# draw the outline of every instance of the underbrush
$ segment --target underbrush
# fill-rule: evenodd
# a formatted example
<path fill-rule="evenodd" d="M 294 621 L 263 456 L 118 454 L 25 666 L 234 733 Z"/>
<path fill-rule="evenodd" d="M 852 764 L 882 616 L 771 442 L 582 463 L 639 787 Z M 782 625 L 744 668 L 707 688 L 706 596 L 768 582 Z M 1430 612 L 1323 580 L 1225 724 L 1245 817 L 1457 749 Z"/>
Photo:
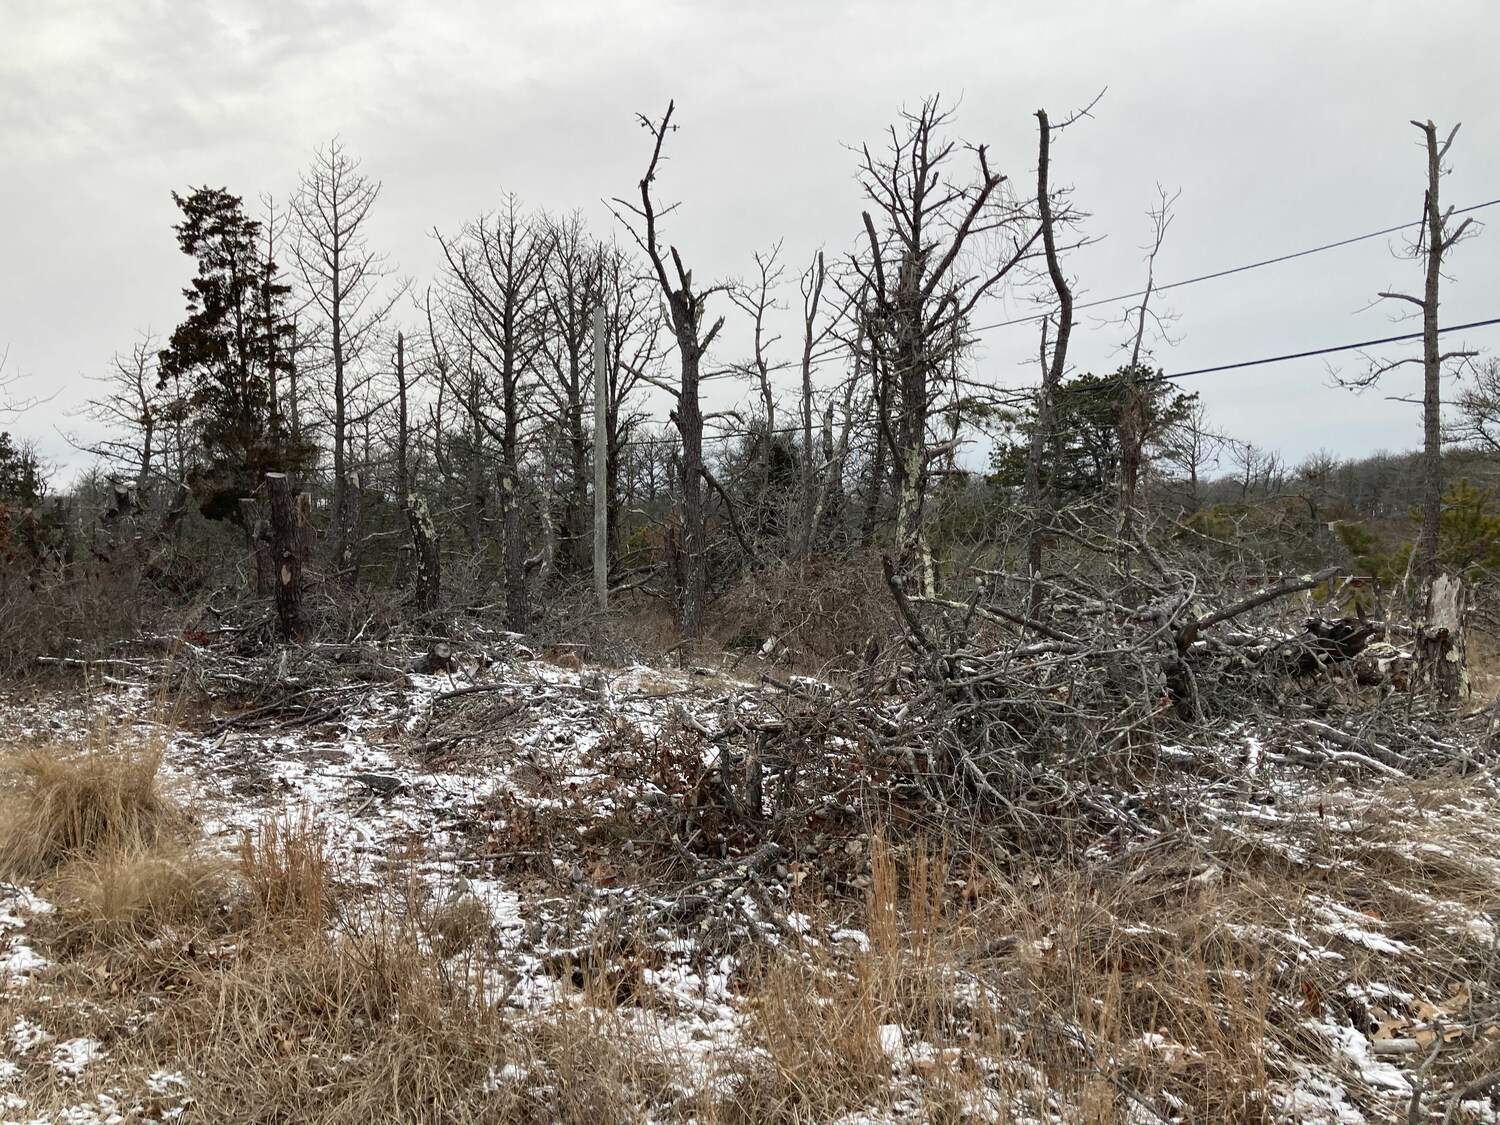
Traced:
<path fill-rule="evenodd" d="M 1183 1122 L 1387 1119 L 1413 1102 L 1441 1117 L 1461 1089 L 1473 1092 L 1451 1121 L 1475 1121 L 1500 1055 L 1500 960 L 1494 923 L 1500 892 L 1490 841 L 1500 798 L 1486 777 L 1282 790 L 1262 803 L 1204 807 L 1195 828 L 1116 838 L 1044 864 L 985 842 L 887 821 L 838 842 L 851 875 L 836 886 L 769 868 L 744 917 L 766 923 L 709 935 L 659 924 L 617 942 L 588 920 L 587 875 L 576 875 L 564 950 L 504 938 L 484 901 L 459 885 L 442 892 L 404 878 L 401 862 L 336 852 L 316 813 L 293 809 L 268 817 L 226 848 L 202 840 L 158 777 L 160 750 L 95 742 L 84 751 L 35 745 L 4 761 L 3 879 L 28 883 L 52 908 L 31 910 L 23 936 L 50 964 L 0 994 L 0 1039 L 15 1069 L 0 1073 L 1 1106 L 33 1120 L 89 1104 L 121 1115 L 192 1122 L 698 1122 L 705 1125 L 842 1121 Z M 58 1062 L 64 1047 L 89 1059 L 70 1070 Z M 22 1052 L 18 1027 L 40 1044 Z"/>

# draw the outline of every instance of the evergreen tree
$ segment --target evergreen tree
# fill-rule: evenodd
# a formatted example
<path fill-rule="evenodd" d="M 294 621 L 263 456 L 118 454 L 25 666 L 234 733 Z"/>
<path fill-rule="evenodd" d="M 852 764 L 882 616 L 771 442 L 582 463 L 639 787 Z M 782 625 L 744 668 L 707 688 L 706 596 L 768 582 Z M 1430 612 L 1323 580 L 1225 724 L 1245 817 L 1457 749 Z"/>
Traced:
<path fill-rule="evenodd" d="M 1059 500 L 1100 499 L 1115 487 L 1120 462 L 1119 415 L 1128 387 L 1129 367 L 1105 376 L 1083 374 L 1059 385 L 1054 396 L 1051 430 L 1043 450 L 1042 477 L 1051 480 L 1051 491 Z M 1170 444 L 1173 432 L 1189 418 L 1197 396 L 1175 391 L 1170 383 L 1162 381 L 1157 373 L 1138 368 L 1134 375 L 1142 397 L 1145 450 L 1159 452 Z M 992 455 L 993 482 L 1004 487 L 1019 487 L 1024 481 L 1028 448 L 1037 424 L 1035 406 L 1028 406 L 1011 419 L 1012 438 L 999 444 Z"/>
<path fill-rule="evenodd" d="M 45 487 L 40 465 L 32 450 L 23 446 L 17 448 L 9 432 L 0 432 L 0 505 L 23 508 L 34 507 L 42 497 Z"/>
<path fill-rule="evenodd" d="M 292 327 L 285 307 L 290 288 L 279 280 L 279 266 L 259 251 L 261 224 L 246 215 L 241 198 L 221 189 L 202 187 L 186 197 L 172 193 L 184 217 L 174 228 L 182 251 L 197 261 L 197 275 L 185 292 L 189 317 L 176 328 L 160 356 L 159 380 L 177 387 L 199 432 L 201 455 L 189 479 L 206 516 L 222 519 L 236 512 L 238 498 L 251 495 L 266 471 L 299 472 L 311 459 L 311 451 L 293 439 L 277 406 L 276 381 L 292 374 L 295 361 Z"/>

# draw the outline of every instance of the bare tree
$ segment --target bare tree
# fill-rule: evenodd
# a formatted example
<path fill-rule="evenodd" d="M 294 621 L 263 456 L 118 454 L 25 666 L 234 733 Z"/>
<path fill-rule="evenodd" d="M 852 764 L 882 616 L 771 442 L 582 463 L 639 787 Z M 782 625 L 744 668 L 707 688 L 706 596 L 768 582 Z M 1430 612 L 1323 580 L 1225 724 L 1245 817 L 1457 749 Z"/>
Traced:
<path fill-rule="evenodd" d="M 291 204 L 295 233 L 292 252 L 309 301 L 321 321 L 317 342 L 326 378 L 332 459 L 332 521 L 335 531 L 335 567 L 344 582 L 357 580 L 361 543 L 359 481 L 351 478 L 348 462 L 353 434 L 370 416 L 350 409 L 372 376 L 363 362 L 367 350 L 379 337 L 383 321 L 406 286 L 385 287 L 381 284 L 390 273 L 385 257 L 369 249 L 366 227 L 382 186 L 359 171 L 360 162 L 349 155 L 337 137 L 318 151 L 310 168 L 304 172 Z"/>
<path fill-rule="evenodd" d="M 660 360 L 660 318 L 656 279 L 640 273 L 637 263 L 617 245 L 602 247 L 601 268 L 601 290 L 606 312 L 606 458 L 606 489 L 608 557 L 612 567 L 620 557 L 623 534 L 622 459 L 634 422 L 629 404 L 642 384 L 660 384 L 655 371 Z"/>
<path fill-rule="evenodd" d="M 1147 435 L 1146 408 L 1139 381 L 1146 370 L 1142 363 L 1142 349 L 1149 323 L 1154 323 L 1160 331 L 1164 317 L 1151 307 L 1151 298 L 1155 295 L 1154 268 L 1172 218 L 1171 208 L 1180 192 L 1170 195 L 1158 184 L 1158 205 L 1147 212 L 1153 227 L 1153 239 L 1148 248 L 1146 286 L 1132 312 L 1135 326 L 1129 361 L 1124 372 L 1124 396 L 1115 409 L 1120 453 L 1120 475 L 1118 499 L 1118 537 L 1122 543 L 1133 543 L 1137 510 L 1137 496 L 1141 474 L 1145 463 L 1145 446 Z"/>
<path fill-rule="evenodd" d="M 1071 336 L 1073 299 L 1071 287 L 1062 270 L 1057 238 L 1059 217 L 1056 211 L 1054 189 L 1050 182 L 1050 156 L 1053 128 L 1045 110 L 1038 110 L 1039 136 L 1037 184 L 1037 207 L 1048 275 L 1057 303 L 1058 332 L 1048 357 L 1048 319 L 1043 319 L 1040 355 L 1042 378 L 1037 400 L 1037 420 L 1028 448 L 1024 487 L 1030 522 L 1027 559 L 1030 588 L 1027 600 L 1032 618 L 1038 616 L 1044 591 L 1041 579 L 1046 501 L 1041 475 L 1043 453 L 1051 434 L 1056 390 L 1065 372 L 1068 344 Z"/>
<path fill-rule="evenodd" d="M 799 281 L 802 300 L 801 408 L 805 465 L 802 476 L 801 521 L 802 540 L 801 553 L 804 559 L 811 554 L 821 513 L 836 478 L 841 476 L 853 422 L 851 411 L 855 389 L 851 382 L 845 389 L 845 422 L 836 454 L 832 434 L 833 398 L 825 406 L 824 446 L 822 462 L 814 472 L 813 441 L 813 422 L 815 407 L 813 378 L 823 346 L 832 340 L 850 310 L 850 303 L 846 301 L 830 304 L 824 301 L 829 279 L 824 254 L 820 249 Z"/>
<path fill-rule="evenodd" d="M 564 482 L 560 524 L 563 565 L 570 571 L 579 572 L 590 563 L 588 512 L 589 453 L 590 441 L 585 409 L 591 393 L 593 375 L 591 330 L 593 309 L 602 301 L 603 251 L 588 234 L 577 212 L 563 218 L 547 220 L 549 252 L 541 287 L 547 307 L 548 325 L 542 350 L 544 382 L 551 399 L 552 427 L 563 447 Z"/>
<path fill-rule="evenodd" d="M 970 312 L 1022 259 L 1040 233 L 1000 189 L 1007 179 L 990 167 L 986 145 L 966 146 L 976 165 L 967 178 L 953 166 L 960 146 L 943 135 L 953 118 L 935 95 L 890 128 L 887 149 L 877 158 L 866 145 L 860 149 L 860 184 L 870 205 L 862 214 L 866 242 L 850 260 L 855 285 L 846 291 L 864 294 L 860 310 L 870 348 L 880 434 L 889 449 L 896 503 L 900 571 L 930 593 L 934 576 L 926 536 L 926 508 L 931 465 L 947 451 L 930 445 L 928 429 L 940 398 L 947 392 L 954 356 L 969 346 L 966 327 Z"/>
<path fill-rule="evenodd" d="M 1200 479 L 1205 469 L 1218 464 L 1220 451 L 1230 440 L 1209 427 L 1206 409 L 1199 398 L 1194 397 L 1181 423 L 1172 427 L 1163 437 L 1162 446 L 1166 461 L 1185 475 L 1188 485 L 1188 507 L 1196 512 L 1200 503 Z"/>
<path fill-rule="evenodd" d="M 750 317 L 753 325 L 753 354 L 746 370 L 757 382 L 768 440 L 775 431 L 775 399 L 770 377 L 772 369 L 768 353 L 780 339 L 780 335 L 769 335 L 768 319 L 784 308 L 776 296 L 785 273 L 784 264 L 779 260 L 784 242 L 778 241 L 766 252 L 758 252 L 753 256 L 758 276 L 752 283 L 731 288 L 728 294 L 732 302 Z M 771 443 L 767 440 L 761 448 L 764 469 L 769 470 Z"/>
<path fill-rule="evenodd" d="M 158 380 L 157 369 L 160 341 L 153 333 L 143 332 L 128 356 L 117 353 L 112 359 L 110 372 L 99 380 L 104 385 L 101 393 L 90 401 L 86 409 L 87 416 L 109 427 L 112 434 L 92 443 L 73 443 L 84 451 L 109 460 L 132 474 L 137 495 L 146 497 L 154 473 L 179 481 L 185 480 L 187 459 L 179 449 L 175 458 L 169 457 L 180 405 L 175 400 L 174 389 Z"/>
<path fill-rule="evenodd" d="M 1422 233 L 1410 250 L 1411 256 L 1425 261 L 1424 294 L 1420 297 L 1397 291 L 1382 291 L 1379 298 L 1405 302 L 1416 307 L 1422 318 L 1423 343 L 1422 356 L 1370 363 L 1363 375 L 1342 381 L 1359 389 L 1374 385 L 1387 373 L 1403 365 L 1420 363 L 1423 369 L 1423 399 L 1422 522 L 1416 546 L 1417 571 L 1424 588 L 1430 588 L 1438 573 L 1438 539 L 1443 497 L 1441 393 L 1444 364 L 1473 357 L 1474 351 L 1440 351 L 1439 298 L 1442 272 L 1448 252 L 1469 233 L 1474 219 L 1466 218 L 1455 227 L 1450 226 L 1453 208 L 1443 209 L 1440 202 L 1440 182 L 1449 169 L 1444 165 L 1459 127 L 1455 125 L 1441 142 L 1433 121 L 1412 121 L 1423 134 L 1427 160 L 1427 176 Z"/>
<path fill-rule="evenodd" d="M 1449 440 L 1469 445 L 1493 454 L 1500 453 L 1500 361 L 1492 358 L 1476 369 L 1472 384 L 1462 389 L 1456 399 L 1459 416 L 1448 436 Z"/>
<path fill-rule="evenodd" d="M 678 127 L 671 124 L 676 102 L 671 102 L 660 121 L 641 115 L 638 121 L 650 132 L 654 143 L 645 174 L 639 183 L 640 203 L 616 199 L 632 220 L 615 211 L 650 262 L 666 306 L 679 357 L 679 383 L 675 389 L 676 407 L 672 414 L 682 441 L 679 474 L 682 502 L 681 564 L 677 574 L 679 627 L 690 646 L 702 633 L 707 587 L 707 533 L 703 491 L 703 420 L 699 393 L 702 359 L 725 324 L 722 316 L 705 328 L 708 298 L 728 288 L 721 285 L 698 290 L 676 247 L 668 245 L 664 255 L 658 220 L 675 210 L 676 204 L 661 207 L 652 195 L 667 135 Z"/>
<path fill-rule="evenodd" d="M 447 264 L 447 300 L 449 320 L 471 350 L 473 359 L 485 378 L 452 379 L 451 390 L 467 400 L 472 420 L 497 444 L 500 459 L 498 487 L 503 533 L 507 625 L 516 632 L 527 631 L 530 613 L 527 586 L 527 537 L 521 490 L 522 423 L 541 359 L 545 313 L 542 292 L 549 244 L 546 230 L 522 212 L 519 200 L 511 194 L 499 210 L 468 225 L 457 240 L 439 239 Z"/>

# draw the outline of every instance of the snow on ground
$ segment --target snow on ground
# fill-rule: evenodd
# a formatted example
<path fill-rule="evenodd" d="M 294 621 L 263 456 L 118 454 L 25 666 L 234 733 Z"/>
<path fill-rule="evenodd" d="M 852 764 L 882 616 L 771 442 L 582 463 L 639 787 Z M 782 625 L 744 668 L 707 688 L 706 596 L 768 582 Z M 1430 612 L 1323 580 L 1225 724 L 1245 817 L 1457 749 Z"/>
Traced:
<path fill-rule="evenodd" d="M 559 979 L 555 959 L 586 946 L 588 929 L 624 898 L 650 893 L 570 871 L 584 859 L 561 850 L 551 860 L 580 886 L 597 881 L 595 906 L 578 915 L 511 867 L 507 831 L 528 816 L 563 815 L 581 840 L 589 828 L 622 812 L 675 798 L 641 765 L 643 752 L 675 723 L 713 730 L 757 707 L 747 684 L 643 667 L 576 672 L 536 660 L 518 660 L 478 678 L 414 675 L 393 683 L 348 685 L 352 702 L 333 715 L 289 723 L 286 712 L 260 722 L 253 710 L 218 710 L 205 721 L 167 726 L 147 685 L 123 685 L 66 703 L 0 703 L 0 720 L 18 736 L 83 744 L 99 719 L 165 740 L 163 771 L 210 841 L 228 850 L 269 817 L 310 815 L 321 825 L 337 867 L 350 878 L 380 887 L 398 859 L 426 883 L 433 903 L 478 903 L 485 916 L 497 966 L 495 989 L 519 1013 L 577 1001 Z M 627 1023 L 679 1065 L 684 1092 L 714 1081 L 717 1058 L 741 1042 L 746 1018 L 733 993 L 729 959 L 704 964 L 690 941 L 663 943 L 661 963 L 643 970 L 642 982 L 661 1002 L 623 1013 Z M 1377 1052 L 1367 1030 L 1320 1015 L 1305 1022 L 1306 1035 L 1325 1044 L 1327 1061 L 1299 1060 L 1283 1066 L 1272 1082 L 1271 1110 L 1278 1121 L 1340 1125 L 1387 1119 L 1410 1093 L 1404 1067 Z M 124 1092 L 97 1095 L 49 1117 L 28 1117 L 23 1101 L 8 1089 L 22 1068 L 45 1056 L 60 1086 L 76 1081 L 108 1055 L 100 1042 L 82 1037 L 59 1041 L 23 1015 L 0 1030 L 0 1123 L 102 1125 L 125 1120 L 140 1109 Z M 1264 734 L 1240 727 L 1234 732 L 1246 787 L 1254 784 L 1261 800 L 1246 803 L 1243 792 L 1207 796 L 1205 811 L 1231 831 L 1253 833 L 1257 846 L 1302 864 L 1309 855 L 1290 825 L 1305 794 L 1276 775 Z M 1262 937 L 1296 962 L 1339 961 L 1353 951 L 1409 962 L 1423 953 L 1362 909 L 1310 893 L 1299 920 Z M 33 986 L 49 965 L 27 942 L 27 921 L 51 906 L 27 889 L 0 885 L 0 999 Z M 951 1048 L 937 1048 L 897 1023 L 878 1030 L 897 1086 L 914 1092 L 886 1115 L 848 1114 L 843 1125 L 881 1125 L 922 1115 L 914 1074 L 957 1063 Z M 1470 907 L 1429 897 L 1415 905 L 1447 922 L 1458 939 L 1492 944 L 1495 920 Z M 806 916 L 791 912 L 781 921 L 811 945 L 862 951 L 870 941 L 858 928 L 818 929 Z M 191 1078 L 164 1070 L 147 1081 L 163 1120 L 178 1116 L 191 1099 Z M 1004 1109 L 981 1088 L 966 1111 L 973 1120 L 995 1120 Z M 1174 1064 L 1189 1050 L 1157 1036 L 1139 1047 Z M 490 1075 L 494 1088 L 527 1080 L 524 1070 L 509 1066 Z M 1352 822 L 1320 807 L 1321 832 L 1348 830 Z M 1473 1103 L 1469 1120 L 1497 1120 L 1487 1103 Z M 1223 876 L 1214 866 L 1191 876 L 1203 887 Z M 1414 837 L 1407 855 L 1442 845 Z M 1366 983 L 1362 996 L 1377 997 L 1384 986 Z M 1005 1060 L 977 1060 L 979 1066 L 1002 1070 Z"/>

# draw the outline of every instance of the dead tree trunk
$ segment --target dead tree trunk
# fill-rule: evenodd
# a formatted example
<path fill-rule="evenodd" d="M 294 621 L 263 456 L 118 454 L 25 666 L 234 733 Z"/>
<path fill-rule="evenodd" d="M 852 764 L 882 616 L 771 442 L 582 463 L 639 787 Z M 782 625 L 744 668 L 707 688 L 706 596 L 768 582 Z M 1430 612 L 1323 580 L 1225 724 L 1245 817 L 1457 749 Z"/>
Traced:
<path fill-rule="evenodd" d="M 1429 593 L 1436 578 L 1442 498 L 1441 435 L 1441 362 L 1438 337 L 1439 284 L 1444 251 L 1444 220 L 1439 201 L 1442 156 L 1452 142 L 1453 134 L 1440 148 L 1434 124 L 1428 121 L 1419 126 L 1424 131 L 1428 160 L 1428 182 L 1425 213 L 1427 250 L 1424 295 L 1421 305 L 1423 321 L 1423 363 L 1424 375 L 1423 420 L 1424 444 L 1423 455 L 1422 524 L 1416 547 L 1420 576 Z M 1429 600 L 1429 621 L 1431 625 L 1432 607 Z"/>
<path fill-rule="evenodd" d="M 436 530 L 426 502 L 413 494 L 406 497 L 406 511 L 412 538 L 415 562 L 415 577 L 413 599 L 417 615 L 425 617 L 437 611 L 440 595 L 440 560 Z"/>
<path fill-rule="evenodd" d="M 1429 590 L 1426 621 L 1417 629 L 1415 649 L 1417 679 L 1419 684 L 1429 688 L 1443 701 L 1455 701 L 1467 691 L 1468 679 L 1465 664 L 1464 608 L 1465 591 L 1462 579 L 1442 573 L 1434 581 Z"/>
<path fill-rule="evenodd" d="M 338 577 L 340 582 L 351 587 L 357 584 L 362 561 L 364 533 L 364 502 L 365 498 L 363 474 L 357 471 L 348 474 L 340 491 L 341 502 L 335 505 L 335 517 L 339 523 Z"/>
<path fill-rule="evenodd" d="M 282 637 L 289 642 L 300 641 L 306 634 L 302 594 L 303 548 L 299 507 L 287 474 L 273 472 L 265 475 L 271 530 L 270 554 L 276 567 L 276 607 Z"/>
<path fill-rule="evenodd" d="M 890 129 L 888 151 L 878 158 L 861 147 L 860 183 L 870 207 L 862 213 L 866 244 L 849 259 L 877 381 L 888 380 L 888 409 L 880 423 L 882 439 L 888 444 L 895 502 L 896 542 L 902 579 L 925 593 L 932 593 L 935 569 L 925 529 L 933 459 L 946 451 L 929 446 L 928 430 L 959 354 L 968 348 L 967 319 L 979 301 L 998 286 L 1023 257 L 1037 235 L 1022 239 L 1020 210 L 1006 205 L 1000 189 L 1007 178 L 990 168 L 986 145 L 960 146 L 942 135 L 952 116 L 933 97 L 917 111 L 903 111 L 901 124 Z M 949 163 L 958 151 L 972 152 L 977 166 L 965 176 Z"/>
<path fill-rule="evenodd" d="M 240 519 L 246 538 L 249 584 L 258 597 L 268 597 L 274 593 L 276 568 L 271 552 L 268 526 L 255 499 L 241 498 L 239 502 Z"/>
<path fill-rule="evenodd" d="M 1050 145 L 1052 128 L 1045 109 L 1036 112 L 1039 123 L 1039 153 L 1037 203 L 1049 276 L 1058 302 L 1058 329 L 1050 360 L 1047 355 L 1046 321 L 1043 322 L 1042 355 L 1043 376 L 1038 395 L 1036 426 L 1031 436 L 1026 466 L 1025 491 L 1031 527 L 1028 538 L 1028 574 L 1031 584 L 1028 602 L 1032 618 L 1038 617 L 1043 593 L 1041 581 L 1047 498 L 1044 494 L 1041 472 L 1043 452 L 1051 435 L 1054 398 L 1064 372 L 1072 324 L 1073 293 L 1061 268 L 1056 241 L 1056 222 L 1049 179 Z"/>
<path fill-rule="evenodd" d="M 1407 302 L 1420 310 L 1423 323 L 1423 396 L 1422 523 L 1416 546 L 1417 571 L 1424 588 L 1429 590 L 1438 573 L 1439 534 L 1443 489 L 1442 472 L 1441 381 L 1443 366 L 1449 360 L 1472 357 L 1473 352 L 1461 351 L 1442 353 L 1439 349 L 1439 296 L 1441 275 L 1447 253 L 1467 234 L 1473 218 L 1467 218 L 1450 232 L 1447 225 L 1453 209 L 1443 210 L 1439 202 L 1439 189 L 1445 161 L 1459 126 L 1455 126 L 1440 143 L 1434 123 L 1412 121 L 1425 135 L 1428 179 L 1424 209 L 1424 229 L 1416 252 L 1426 260 L 1423 297 L 1397 292 L 1380 292 L 1379 297 Z M 1376 365 L 1362 376 L 1345 382 L 1358 388 L 1372 386 L 1389 370 L 1415 360 L 1401 359 Z"/>
<path fill-rule="evenodd" d="M 679 354 L 680 378 L 673 417 L 681 437 L 681 454 L 678 478 L 682 499 L 682 567 L 676 593 L 679 627 L 689 652 L 702 632 L 707 591 L 707 534 L 703 487 L 703 420 L 700 402 L 701 360 L 725 324 L 722 317 L 703 329 L 707 301 L 712 294 L 726 290 L 722 285 L 696 291 L 691 276 L 675 246 L 667 246 L 665 257 L 656 223 L 661 212 L 652 192 L 667 134 L 677 128 L 671 124 L 675 103 L 670 102 L 660 122 L 641 116 L 640 123 L 652 133 L 654 145 L 646 173 L 639 183 L 640 204 L 616 200 L 641 222 L 642 231 L 618 214 L 649 259 L 668 311 Z M 673 270 L 670 276 L 665 258 L 671 258 Z"/>

